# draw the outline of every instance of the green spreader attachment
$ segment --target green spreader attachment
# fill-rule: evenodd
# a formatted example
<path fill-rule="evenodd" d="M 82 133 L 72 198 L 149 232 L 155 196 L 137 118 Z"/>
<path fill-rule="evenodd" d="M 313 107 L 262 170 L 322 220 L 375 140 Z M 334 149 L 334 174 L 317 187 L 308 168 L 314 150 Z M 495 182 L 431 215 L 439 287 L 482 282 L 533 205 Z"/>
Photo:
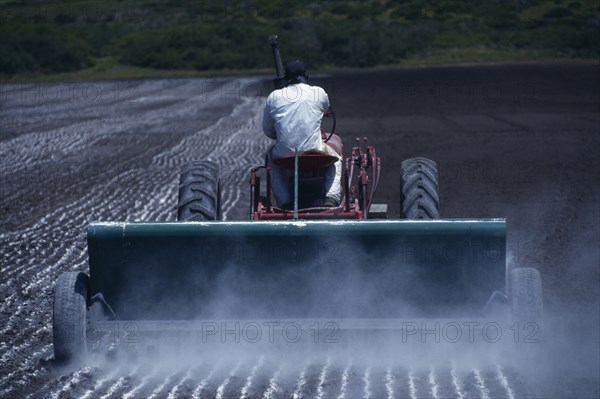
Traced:
<path fill-rule="evenodd" d="M 370 318 L 399 318 L 415 316 L 447 317 L 477 315 L 495 290 L 505 291 L 505 253 L 506 227 L 505 220 L 495 220 L 266 222 L 146 223 L 92 223 L 88 229 L 91 295 L 102 293 L 107 304 L 113 309 L 117 319 L 133 320 L 249 319 Z"/>

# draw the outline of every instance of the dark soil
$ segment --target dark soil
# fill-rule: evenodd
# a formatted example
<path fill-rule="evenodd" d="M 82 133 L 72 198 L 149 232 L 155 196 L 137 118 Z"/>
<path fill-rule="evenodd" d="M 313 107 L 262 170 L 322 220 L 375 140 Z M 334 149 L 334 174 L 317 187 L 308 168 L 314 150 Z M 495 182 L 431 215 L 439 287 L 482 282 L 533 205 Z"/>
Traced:
<path fill-rule="evenodd" d="M 317 76 L 313 82 L 326 88 L 337 115 L 337 133 L 343 137 L 347 153 L 357 137 L 367 137 L 383 161 L 383 171 L 376 202 L 389 204 L 391 219 L 399 216 L 400 162 L 408 157 L 425 156 L 438 162 L 442 218 L 507 218 L 509 267 L 530 266 L 539 269 L 543 278 L 547 324 L 546 358 L 528 384 L 535 397 L 588 398 L 599 397 L 600 327 L 600 64 L 536 64 L 415 68 Z M 119 373 L 92 368 L 64 377 L 42 360 L 52 358 L 51 308 L 53 282 L 62 270 L 88 270 L 84 227 L 93 220 L 174 220 L 179 166 L 187 160 L 215 156 L 226 171 L 224 205 L 228 219 L 244 219 L 247 207 L 247 169 L 259 163 L 268 142 L 259 131 L 262 97 L 242 88 L 254 83 L 264 95 L 266 85 L 249 80 L 220 78 L 216 79 L 180 79 L 98 83 L 67 86 L 31 85 L 2 85 L 0 116 L 0 254 L 1 264 L 0 287 L 0 397 L 19 397 L 33 392 L 38 398 L 52 392 L 58 397 L 68 397 L 67 392 L 106 392 L 114 383 L 116 392 L 124 392 L 139 383 L 137 375 L 118 384 Z M 184 375 L 174 374 L 186 393 L 194 387 Z M 341 382 L 344 366 L 335 366 L 337 377 Z M 152 385 L 144 385 L 139 392 L 152 393 Z M 199 369 L 193 369 L 190 376 L 201 378 Z"/>

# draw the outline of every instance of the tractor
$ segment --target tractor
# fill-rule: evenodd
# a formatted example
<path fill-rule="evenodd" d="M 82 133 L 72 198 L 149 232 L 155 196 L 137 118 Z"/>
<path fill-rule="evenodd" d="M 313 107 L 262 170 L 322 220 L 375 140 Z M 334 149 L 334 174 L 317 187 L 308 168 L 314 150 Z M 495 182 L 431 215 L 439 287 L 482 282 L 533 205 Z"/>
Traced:
<path fill-rule="evenodd" d="M 505 321 L 540 330 L 543 326 L 541 279 L 538 271 L 531 268 L 507 268 L 505 219 L 446 219 L 440 218 L 437 163 L 425 158 L 411 158 L 401 163 L 399 199 L 401 207 L 401 219 L 389 219 L 386 205 L 373 203 L 383 165 L 374 147 L 359 139 L 343 162 L 342 188 L 343 198 L 338 207 L 311 206 L 322 194 L 322 170 L 336 160 L 325 154 L 298 153 L 276 161 L 289 172 L 290 189 L 294 194 L 294 209 L 278 208 L 271 199 L 269 162 L 250 170 L 250 203 L 247 221 L 222 221 L 220 172 L 218 163 L 203 159 L 186 164 L 181 170 L 176 222 L 93 222 L 87 228 L 90 273 L 68 271 L 59 276 L 54 290 L 53 337 L 56 361 L 85 361 L 87 355 L 108 332 L 116 332 L 120 339 L 174 330 L 199 331 L 222 320 L 262 321 L 294 320 L 302 326 L 333 323 L 339 331 L 405 331 L 408 325 L 401 320 L 428 318 L 460 320 L 488 319 L 501 314 Z M 323 139 L 342 154 L 341 139 L 334 134 L 336 114 L 329 114 L 335 121 L 331 134 L 323 131 Z M 281 64 L 276 37 L 270 38 L 277 71 L 276 88 L 281 76 Z"/>

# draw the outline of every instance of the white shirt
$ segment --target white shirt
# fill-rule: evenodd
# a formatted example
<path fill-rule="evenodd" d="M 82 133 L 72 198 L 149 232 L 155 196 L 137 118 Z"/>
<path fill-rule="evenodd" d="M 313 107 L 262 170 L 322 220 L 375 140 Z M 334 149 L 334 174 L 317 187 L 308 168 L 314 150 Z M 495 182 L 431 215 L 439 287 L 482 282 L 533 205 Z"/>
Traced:
<path fill-rule="evenodd" d="M 273 159 L 293 155 L 295 147 L 300 152 L 312 150 L 326 151 L 321 135 L 320 125 L 323 115 L 329 108 L 328 94 L 320 87 L 299 83 L 272 92 L 267 99 L 263 117 L 263 131 L 269 137 L 277 140 L 272 153 Z"/>

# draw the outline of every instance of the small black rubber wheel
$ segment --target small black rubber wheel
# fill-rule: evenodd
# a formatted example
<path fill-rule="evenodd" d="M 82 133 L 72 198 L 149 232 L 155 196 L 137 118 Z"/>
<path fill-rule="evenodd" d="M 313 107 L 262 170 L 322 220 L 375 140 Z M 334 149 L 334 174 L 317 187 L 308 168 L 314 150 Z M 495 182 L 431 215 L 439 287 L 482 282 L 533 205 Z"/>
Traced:
<path fill-rule="evenodd" d="M 402 218 L 409 219 L 439 219 L 439 205 L 438 182 L 437 164 L 433 161 L 426 158 L 419 157 L 405 160 L 401 165 L 401 180 L 400 184 L 401 190 L 401 210 Z"/>
<path fill-rule="evenodd" d="M 219 165 L 211 161 L 194 161 L 184 166 L 180 176 L 180 180 L 177 213 L 177 221 L 207 221 L 222 220 L 221 207 L 220 176 Z"/>
<path fill-rule="evenodd" d="M 518 329 L 518 343 L 522 344 L 537 343 L 542 342 L 544 333 L 543 310 L 543 298 L 541 277 L 539 271 L 533 268 L 525 267 L 512 269 L 509 276 L 509 281 L 511 313 L 513 328 Z M 535 350 L 538 346 L 530 346 Z"/>
<path fill-rule="evenodd" d="M 54 291 L 53 316 L 53 339 L 55 360 L 59 362 L 83 362 L 87 354 L 86 323 L 87 302 L 89 289 L 89 278 L 85 273 L 77 272 L 64 272 L 57 279 Z"/>

